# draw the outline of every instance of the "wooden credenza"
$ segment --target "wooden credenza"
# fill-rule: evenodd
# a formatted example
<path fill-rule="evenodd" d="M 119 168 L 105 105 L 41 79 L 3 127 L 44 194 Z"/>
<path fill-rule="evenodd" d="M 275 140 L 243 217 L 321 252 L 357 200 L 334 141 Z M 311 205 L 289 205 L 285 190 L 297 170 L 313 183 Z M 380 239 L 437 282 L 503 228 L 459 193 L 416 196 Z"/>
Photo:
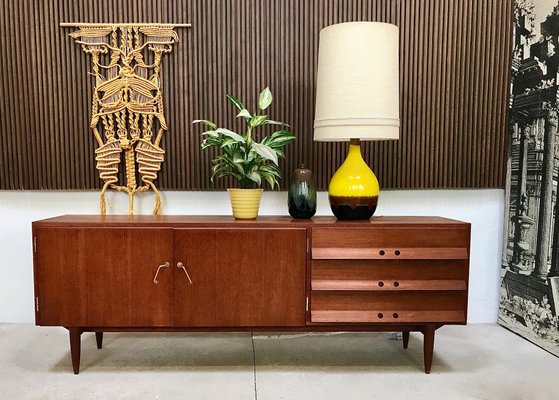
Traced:
<path fill-rule="evenodd" d="M 430 373 L 435 330 L 445 324 L 466 324 L 467 315 L 470 227 L 468 223 L 436 217 L 377 217 L 369 221 L 349 222 L 327 217 L 318 217 L 311 220 L 296 220 L 285 217 L 262 217 L 254 221 L 237 221 L 229 217 L 181 216 L 113 216 L 69 215 L 33 222 L 33 230 L 36 324 L 43 326 L 62 326 L 69 329 L 74 373 L 79 373 L 80 339 L 82 332 L 96 332 L 98 348 L 102 346 L 103 331 L 402 331 L 406 349 L 410 330 L 424 333 L 424 354 L 425 372 Z"/>

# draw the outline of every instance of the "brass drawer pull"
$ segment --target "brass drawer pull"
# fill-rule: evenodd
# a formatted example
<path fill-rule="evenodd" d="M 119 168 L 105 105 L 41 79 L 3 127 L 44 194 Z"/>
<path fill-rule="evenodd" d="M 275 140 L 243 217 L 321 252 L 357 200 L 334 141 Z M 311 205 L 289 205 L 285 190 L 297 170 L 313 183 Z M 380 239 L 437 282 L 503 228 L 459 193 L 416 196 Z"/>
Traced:
<path fill-rule="evenodd" d="M 183 263 L 179 261 L 177 264 L 177 268 L 182 269 L 184 272 L 188 280 L 190 285 L 194 284 L 193 283 Z"/>
<path fill-rule="evenodd" d="M 170 267 L 170 263 L 169 262 L 165 262 L 164 264 L 159 266 L 156 271 L 153 281 L 154 284 L 158 284 L 158 282 L 157 278 L 159 273 L 161 269 L 162 268 L 166 268 Z"/>

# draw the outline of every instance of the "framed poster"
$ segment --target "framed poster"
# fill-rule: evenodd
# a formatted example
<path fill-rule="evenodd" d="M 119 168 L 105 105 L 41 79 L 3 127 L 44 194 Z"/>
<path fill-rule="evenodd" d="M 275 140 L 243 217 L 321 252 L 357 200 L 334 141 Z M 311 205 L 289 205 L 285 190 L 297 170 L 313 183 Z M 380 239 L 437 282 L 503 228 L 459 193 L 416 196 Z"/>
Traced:
<path fill-rule="evenodd" d="M 516 0 L 514 10 L 512 76 L 510 110 L 510 131 L 507 174 L 505 223 L 499 323 L 559 357 L 559 228 L 558 175 L 559 139 L 557 135 L 559 60 L 559 6 L 556 0 Z"/>

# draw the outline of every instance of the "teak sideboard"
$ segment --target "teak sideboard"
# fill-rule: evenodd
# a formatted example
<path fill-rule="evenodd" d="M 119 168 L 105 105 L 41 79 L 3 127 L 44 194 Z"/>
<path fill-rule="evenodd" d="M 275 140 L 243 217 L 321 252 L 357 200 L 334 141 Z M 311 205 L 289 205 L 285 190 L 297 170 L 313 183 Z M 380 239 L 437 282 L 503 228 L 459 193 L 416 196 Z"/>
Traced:
<path fill-rule="evenodd" d="M 183 216 L 113 216 L 68 215 L 33 222 L 33 234 L 36 324 L 43 326 L 63 326 L 69 330 L 71 352 L 74 374 L 79 372 L 81 333 L 95 332 L 99 349 L 105 331 L 278 331 L 304 332 L 313 331 L 402 331 L 404 349 L 408 344 L 410 330 L 422 332 L 424 336 L 424 367 L 427 374 L 431 368 L 435 330 L 445 324 L 465 324 L 467 320 L 470 224 L 438 217 L 376 217 L 369 221 L 349 222 L 327 217 L 318 217 L 311 220 L 296 220 L 286 217 L 261 217 L 253 221 L 239 221 L 229 217 Z"/>

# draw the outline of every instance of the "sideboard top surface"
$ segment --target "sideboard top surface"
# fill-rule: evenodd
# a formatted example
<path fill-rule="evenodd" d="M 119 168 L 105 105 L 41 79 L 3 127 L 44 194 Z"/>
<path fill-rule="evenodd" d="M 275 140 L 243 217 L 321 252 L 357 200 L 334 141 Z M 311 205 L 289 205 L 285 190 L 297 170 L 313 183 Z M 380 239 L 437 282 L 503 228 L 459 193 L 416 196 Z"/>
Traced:
<path fill-rule="evenodd" d="M 228 227 L 293 227 L 304 228 L 316 226 L 333 226 L 366 227 L 370 226 L 381 227 L 386 226 L 411 227 L 419 225 L 423 226 L 428 225 L 432 227 L 469 227 L 469 223 L 436 216 L 382 216 L 374 217 L 370 220 L 360 221 L 340 221 L 333 217 L 325 216 L 315 217 L 311 219 L 293 219 L 287 216 L 262 216 L 255 220 L 235 220 L 232 216 L 168 215 L 157 216 L 151 215 L 137 215 L 133 216 L 123 215 L 64 215 L 33 222 L 33 226 L 42 227 L 63 226 L 67 227 L 76 226 L 97 226 L 97 225 L 121 227 L 134 226 L 151 226 L 155 227 L 166 226 L 175 227 L 179 226 Z"/>

